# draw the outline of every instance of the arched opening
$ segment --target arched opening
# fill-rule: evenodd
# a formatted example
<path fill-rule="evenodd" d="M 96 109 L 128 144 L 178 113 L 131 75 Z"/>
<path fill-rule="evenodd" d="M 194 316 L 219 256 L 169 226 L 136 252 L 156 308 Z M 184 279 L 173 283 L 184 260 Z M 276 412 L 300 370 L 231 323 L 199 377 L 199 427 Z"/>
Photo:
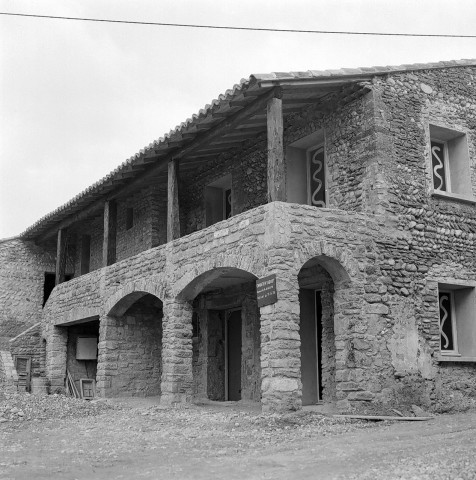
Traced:
<path fill-rule="evenodd" d="M 106 396 L 149 396 L 160 395 L 160 390 L 162 371 L 162 330 L 163 307 L 162 301 L 154 295 L 141 291 L 128 294 L 113 306 L 106 319 L 102 320 L 99 350 L 98 377 L 104 377 L 103 389 Z"/>
<path fill-rule="evenodd" d="M 336 401 L 336 382 L 335 378 L 336 368 L 336 349 L 334 323 L 335 313 L 335 299 L 340 296 L 350 283 L 349 276 L 339 262 L 329 257 L 322 255 L 305 262 L 298 275 L 300 312 L 301 366 L 302 400 L 303 406 L 321 403 L 331 403 Z"/>
<path fill-rule="evenodd" d="M 216 401 L 260 401 L 261 374 L 260 361 L 260 318 L 256 295 L 256 277 L 251 273 L 235 268 L 215 268 L 200 275 L 190 282 L 180 293 L 179 298 L 190 301 L 193 307 L 192 325 L 193 329 L 193 367 L 194 397 L 199 398 Z"/>

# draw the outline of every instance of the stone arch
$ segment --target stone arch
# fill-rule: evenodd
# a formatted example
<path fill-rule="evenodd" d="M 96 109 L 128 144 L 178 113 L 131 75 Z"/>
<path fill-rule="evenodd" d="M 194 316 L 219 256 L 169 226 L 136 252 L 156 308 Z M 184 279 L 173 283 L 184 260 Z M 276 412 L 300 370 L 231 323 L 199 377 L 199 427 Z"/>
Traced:
<path fill-rule="evenodd" d="M 104 313 L 100 320 L 98 367 L 98 386 L 102 396 L 143 396 L 160 395 L 163 367 L 162 350 L 164 304 L 162 300 L 164 292 L 163 285 L 159 282 L 154 282 L 150 279 L 132 282 L 122 286 L 109 296 L 103 309 Z"/>
<path fill-rule="evenodd" d="M 229 271 L 234 270 L 246 273 L 257 279 L 264 270 L 263 259 L 264 255 L 254 251 L 252 255 L 235 255 L 223 253 L 215 256 L 211 256 L 196 263 L 190 264 L 178 270 L 176 276 L 177 280 L 174 285 L 174 294 L 178 299 L 189 300 L 194 298 L 193 294 L 197 290 L 197 284 L 206 279 L 207 275 L 222 275 Z M 212 274 L 209 272 L 216 272 Z"/>
<path fill-rule="evenodd" d="M 105 315 L 122 315 L 129 307 L 143 296 L 147 294 L 153 295 L 163 302 L 165 298 L 166 287 L 162 278 L 154 278 L 147 280 L 136 280 L 138 281 L 128 283 L 115 290 L 107 298 L 104 305 L 103 311 Z"/>
<path fill-rule="evenodd" d="M 234 255 L 222 255 L 196 264 L 193 268 L 178 281 L 176 300 L 192 307 L 193 346 L 192 357 L 193 373 L 192 377 L 194 394 L 198 397 L 218 401 L 231 400 L 259 401 L 261 396 L 260 329 L 260 313 L 257 302 L 255 280 L 257 279 L 256 270 L 249 259 Z"/>
<path fill-rule="evenodd" d="M 295 274 L 298 275 L 302 268 L 306 265 L 308 266 L 314 263 L 319 264 L 328 271 L 336 285 L 348 286 L 353 280 L 360 278 L 360 272 L 358 263 L 348 248 L 335 246 L 323 241 L 311 242 L 301 245 L 299 249 L 295 251 L 296 260 L 295 265 Z"/>
<path fill-rule="evenodd" d="M 298 262 L 296 264 L 299 289 L 299 300 L 300 308 L 299 329 L 301 341 L 301 377 L 303 388 L 303 404 L 316 403 L 316 401 L 334 402 L 340 399 L 336 383 L 337 357 L 342 354 L 337 347 L 347 334 L 347 325 L 354 320 L 351 305 L 360 305 L 362 295 L 358 294 L 361 275 L 357 260 L 353 258 L 350 250 L 344 247 L 337 247 L 321 240 L 304 245 L 297 253 Z"/>

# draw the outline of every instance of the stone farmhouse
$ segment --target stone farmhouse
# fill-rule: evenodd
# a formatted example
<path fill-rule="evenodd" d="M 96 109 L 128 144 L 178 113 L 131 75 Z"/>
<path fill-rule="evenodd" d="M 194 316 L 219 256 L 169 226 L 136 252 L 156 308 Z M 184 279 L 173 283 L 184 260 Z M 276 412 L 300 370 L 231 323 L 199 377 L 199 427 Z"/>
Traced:
<path fill-rule="evenodd" d="M 428 64 L 251 75 L 163 137 L 149 145 L 105 177 L 17 236 L 0 242 L 0 346 L 4 383 L 27 388 L 37 379 L 46 379 L 51 393 L 65 388 L 66 373 L 78 390 L 85 379 L 98 397 L 160 395 L 162 403 L 187 402 L 196 399 L 261 402 L 264 411 L 298 410 L 303 405 L 332 402 L 342 411 L 358 411 L 373 405 L 453 405 L 476 396 L 476 59 Z"/>

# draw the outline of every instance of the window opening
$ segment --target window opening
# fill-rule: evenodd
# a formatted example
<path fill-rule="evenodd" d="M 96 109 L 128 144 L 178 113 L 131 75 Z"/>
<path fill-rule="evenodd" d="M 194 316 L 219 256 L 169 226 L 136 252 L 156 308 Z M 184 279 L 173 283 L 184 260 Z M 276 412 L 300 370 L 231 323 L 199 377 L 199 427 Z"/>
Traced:
<path fill-rule="evenodd" d="M 439 294 L 440 329 L 440 347 L 442 353 L 458 353 L 457 347 L 455 318 L 454 295 L 452 291 L 440 291 Z"/>
<path fill-rule="evenodd" d="M 231 176 L 229 175 L 212 183 L 205 187 L 204 197 L 205 201 L 205 214 L 206 226 L 212 225 L 220 221 L 230 218 L 233 214 L 232 201 L 233 194 L 232 193 Z"/>
<path fill-rule="evenodd" d="M 469 198 L 473 197 L 471 182 L 469 154 L 466 134 L 446 128 L 430 125 L 430 140 L 431 170 L 433 191 L 442 195 L 461 196 Z"/>
<path fill-rule="evenodd" d="M 47 272 L 45 272 L 45 275 L 43 291 L 43 302 L 42 307 L 44 307 L 51 293 L 55 286 L 55 283 L 56 277 L 55 273 Z M 73 276 L 71 274 L 67 274 L 66 276 L 65 274 L 65 282 L 71 280 Z"/>
<path fill-rule="evenodd" d="M 308 158 L 309 204 L 318 207 L 326 207 L 325 188 L 325 165 L 324 148 L 322 145 L 307 152 Z"/>

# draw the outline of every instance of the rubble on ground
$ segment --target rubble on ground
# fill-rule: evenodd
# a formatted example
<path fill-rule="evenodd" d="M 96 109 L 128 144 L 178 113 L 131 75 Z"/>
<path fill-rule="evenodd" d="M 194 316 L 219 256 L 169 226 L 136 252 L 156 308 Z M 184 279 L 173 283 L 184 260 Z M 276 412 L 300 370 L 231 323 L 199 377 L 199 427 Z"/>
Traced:
<path fill-rule="evenodd" d="M 100 401 L 89 401 L 66 396 L 61 394 L 43 395 L 24 393 L 2 393 L 0 396 L 0 423 L 4 423 L 10 421 L 33 421 L 51 419 L 75 418 L 87 416 L 95 416 L 114 407 Z"/>

